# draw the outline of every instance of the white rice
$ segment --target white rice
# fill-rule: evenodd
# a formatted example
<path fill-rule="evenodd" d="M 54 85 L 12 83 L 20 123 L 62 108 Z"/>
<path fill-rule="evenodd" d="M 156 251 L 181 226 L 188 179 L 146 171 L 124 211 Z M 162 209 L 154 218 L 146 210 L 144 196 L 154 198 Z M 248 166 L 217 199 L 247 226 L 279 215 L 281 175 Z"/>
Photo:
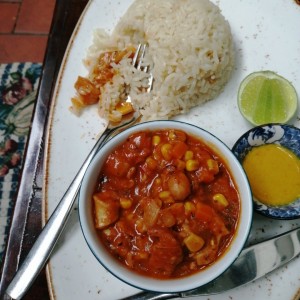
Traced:
<path fill-rule="evenodd" d="M 124 91 L 124 83 L 130 86 L 130 95 L 136 109 L 140 110 L 143 115 L 143 120 L 156 119 L 166 119 L 178 114 L 188 112 L 190 108 L 203 103 L 214 98 L 220 93 L 227 82 L 233 69 L 234 55 L 230 26 L 221 13 L 219 8 L 208 0 L 136 0 L 129 8 L 119 22 L 111 35 L 100 29 L 95 30 L 93 44 L 89 49 L 86 64 L 91 68 L 96 59 L 101 52 L 116 49 L 121 49 L 144 42 L 148 44 L 147 56 L 145 62 L 150 64 L 154 80 L 153 90 L 149 93 L 141 93 L 139 86 L 147 86 L 146 74 L 131 67 L 131 59 L 125 57 L 119 65 L 113 66 L 119 70 L 119 74 L 115 76 L 112 83 L 107 84 L 102 90 L 102 98 L 100 102 L 100 114 L 105 117 L 109 108 L 117 102 L 120 96 Z"/>

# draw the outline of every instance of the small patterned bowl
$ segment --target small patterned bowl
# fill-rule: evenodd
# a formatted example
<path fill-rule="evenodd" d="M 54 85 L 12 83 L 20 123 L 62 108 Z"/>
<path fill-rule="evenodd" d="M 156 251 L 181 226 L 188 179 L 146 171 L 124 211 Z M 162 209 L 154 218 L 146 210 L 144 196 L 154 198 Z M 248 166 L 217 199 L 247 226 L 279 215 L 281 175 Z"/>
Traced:
<path fill-rule="evenodd" d="M 242 164 L 245 157 L 253 147 L 265 144 L 275 144 L 283 146 L 287 148 L 300 158 L 300 129 L 291 125 L 281 124 L 265 124 L 267 125 L 258 126 L 253 128 L 240 137 L 233 147 L 232 150 L 234 154 Z M 268 206 L 262 203 L 253 196 L 254 209 L 259 213 L 268 217 L 279 219 L 293 219 L 300 218 L 300 197 L 288 205 L 284 206 Z"/>

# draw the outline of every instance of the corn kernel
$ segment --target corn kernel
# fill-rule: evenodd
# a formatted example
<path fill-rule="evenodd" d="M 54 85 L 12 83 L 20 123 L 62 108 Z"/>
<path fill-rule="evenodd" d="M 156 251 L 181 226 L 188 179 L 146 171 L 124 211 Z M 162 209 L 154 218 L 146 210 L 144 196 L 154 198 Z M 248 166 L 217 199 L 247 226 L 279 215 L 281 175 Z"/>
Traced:
<path fill-rule="evenodd" d="M 212 238 L 210 241 L 210 245 L 213 247 L 217 246 L 216 245 L 216 243 L 214 239 Z"/>
<path fill-rule="evenodd" d="M 127 198 L 120 198 L 120 204 L 123 209 L 127 209 L 131 207 L 132 205 L 132 200 Z"/>
<path fill-rule="evenodd" d="M 172 130 L 170 131 L 169 132 L 169 139 L 171 140 L 175 140 L 176 139 L 176 135 L 174 131 Z"/>
<path fill-rule="evenodd" d="M 196 252 L 198 251 L 204 246 L 205 242 L 203 238 L 193 233 L 191 233 L 184 239 L 184 243 L 191 253 L 192 252 Z"/>
<path fill-rule="evenodd" d="M 169 197 L 168 197 L 164 199 L 163 200 L 164 204 L 171 204 L 175 203 L 175 201 L 173 197 L 171 196 Z"/>
<path fill-rule="evenodd" d="M 184 142 L 186 139 L 186 134 L 183 132 L 179 130 L 170 130 L 168 136 L 169 140 L 173 141 L 175 140 L 179 140 Z"/>
<path fill-rule="evenodd" d="M 144 173 L 142 174 L 141 174 L 140 178 L 141 182 L 145 182 L 148 178 L 146 174 Z"/>
<path fill-rule="evenodd" d="M 185 213 L 190 214 L 190 213 L 194 213 L 196 208 L 193 202 L 189 201 L 187 201 L 184 203 Z"/>
<path fill-rule="evenodd" d="M 111 231 L 108 227 L 106 230 L 105 228 L 102 232 L 107 236 L 110 236 L 111 235 Z"/>
<path fill-rule="evenodd" d="M 159 198 L 164 199 L 169 198 L 171 195 L 170 191 L 163 191 L 159 193 Z"/>
<path fill-rule="evenodd" d="M 223 207 L 227 207 L 229 205 L 228 201 L 224 195 L 220 193 L 216 194 L 213 197 L 213 201 L 223 206 Z"/>
<path fill-rule="evenodd" d="M 148 259 L 149 255 L 147 252 L 138 252 L 136 256 L 138 259 L 144 260 Z"/>
<path fill-rule="evenodd" d="M 161 139 L 160 136 L 156 135 L 155 134 L 152 138 L 152 145 L 156 146 L 160 143 Z"/>
<path fill-rule="evenodd" d="M 219 168 L 218 163 L 216 160 L 212 159 L 208 159 L 207 162 L 207 164 L 209 171 L 213 171 L 215 175 L 216 174 L 219 172 Z"/>
<path fill-rule="evenodd" d="M 170 192 L 171 191 L 160 191 L 158 195 L 161 200 L 166 204 L 170 204 L 175 202 Z"/>
<path fill-rule="evenodd" d="M 169 160 L 171 160 L 171 148 L 172 148 L 171 144 L 165 143 L 167 144 L 163 144 L 161 148 L 161 152 L 164 158 L 164 159 Z"/>
<path fill-rule="evenodd" d="M 135 228 L 139 233 L 143 233 L 146 232 L 147 229 L 142 219 L 138 219 L 136 222 L 136 224 Z"/>
<path fill-rule="evenodd" d="M 175 163 L 178 170 L 184 170 L 186 168 L 186 164 L 185 161 L 181 160 L 177 160 Z"/>
<path fill-rule="evenodd" d="M 199 162 L 197 160 L 193 160 L 191 159 L 187 161 L 186 164 L 186 170 L 189 171 L 194 171 L 198 169 L 199 167 Z"/>
<path fill-rule="evenodd" d="M 113 122 L 117 122 L 116 123 L 121 121 L 122 119 L 122 114 L 119 112 L 115 110 L 111 111 L 110 110 L 108 117 L 109 121 Z"/>
<path fill-rule="evenodd" d="M 184 158 L 186 161 L 189 160 L 193 159 L 194 154 L 191 150 L 187 150 L 185 153 Z"/>
<path fill-rule="evenodd" d="M 156 177 L 158 178 L 155 178 L 155 184 L 160 185 L 162 184 L 162 179 L 160 177 Z"/>
<path fill-rule="evenodd" d="M 127 215 L 126 218 L 128 221 L 134 220 L 133 219 L 134 215 L 131 213 Z"/>
<path fill-rule="evenodd" d="M 129 102 L 121 102 L 117 104 L 115 109 L 123 115 L 125 115 L 134 111 L 132 104 Z"/>
<path fill-rule="evenodd" d="M 155 159 L 151 157 L 147 157 L 146 162 L 147 165 L 150 170 L 155 170 L 157 168 L 158 164 L 158 163 Z"/>

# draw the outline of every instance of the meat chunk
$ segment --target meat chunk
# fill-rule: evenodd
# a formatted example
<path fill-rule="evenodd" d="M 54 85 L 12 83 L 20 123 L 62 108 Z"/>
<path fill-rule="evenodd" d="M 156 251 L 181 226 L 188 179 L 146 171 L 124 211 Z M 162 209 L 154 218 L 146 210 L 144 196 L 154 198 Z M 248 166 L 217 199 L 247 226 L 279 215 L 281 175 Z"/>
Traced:
<path fill-rule="evenodd" d="M 180 244 L 178 240 L 174 236 L 170 230 L 166 228 L 153 228 L 148 231 L 150 237 L 153 241 L 150 251 L 149 266 L 150 271 L 154 274 L 159 275 L 163 277 L 167 277 L 171 276 L 177 265 L 182 261 L 183 257 L 182 249 Z"/>

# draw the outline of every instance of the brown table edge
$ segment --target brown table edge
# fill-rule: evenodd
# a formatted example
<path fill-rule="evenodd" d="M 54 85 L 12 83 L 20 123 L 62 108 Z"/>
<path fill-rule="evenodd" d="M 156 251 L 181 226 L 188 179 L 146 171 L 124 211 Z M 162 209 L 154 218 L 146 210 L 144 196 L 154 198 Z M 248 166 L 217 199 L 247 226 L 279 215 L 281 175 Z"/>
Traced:
<path fill-rule="evenodd" d="M 5 295 L 5 291 L 17 270 L 33 244 L 42 227 L 42 217 L 41 213 L 42 199 L 42 186 L 43 170 L 44 140 L 47 127 L 47 120 L 53 92 L 56 80 L 64 54 L 71 36 L 79 18 L 86 5 L 88 0 L 61 0 L 56 2 L 53 18 L 48 41 L 47 49 L 43 65 L 43 70 L 38 92 L 36 104 L 33 116 L 32 125 L 27 145 L 22 173 L 12 219 L 9 237 L 3 262 L 1 271 L 0 292 L 0 299 L 11 299 Z M 49 299 L 49 295 L 44 270 L 38 277 L 36 282 L 28 292 L 24 299 L 38 299 L 40 300 Z"/>

